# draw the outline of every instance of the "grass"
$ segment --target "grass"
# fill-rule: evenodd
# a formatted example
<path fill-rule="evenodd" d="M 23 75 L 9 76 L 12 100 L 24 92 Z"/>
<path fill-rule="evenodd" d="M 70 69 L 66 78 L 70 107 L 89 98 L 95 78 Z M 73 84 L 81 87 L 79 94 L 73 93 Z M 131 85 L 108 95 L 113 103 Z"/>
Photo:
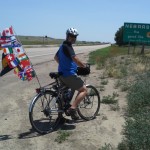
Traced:
<path fill-rule="evenodd" d="M 41 46 L 48 45 L 59 45 L 66 39 L 57 39 L 49 37 L 46 38 L 45 36 L 23 36 L 20 35 L 16 37 L 20 40 L 23 45 L 43 45 Z M 95 41 L 96 42 L 84 41 L 76 41 L 76 45 L 97 45 L 101 44 L 101 42 Z"/>
<path fill-rule="evenodd" d="M 122 82 L 119 78 L 114 84 L 114 88 L 117 89 L 122 85 Z"/>
<path fill-rule="evenodd" d="M 91 53 L 92 58 L 91 56 L 89 59 L 90 62 L 94 62 L 96 65 L 98 70 L 99 69 L 104 69 L 104 71 L 100 78 L 103 79 L 109 77 L 119 79 L 128 78 L 128 76 L 141 74 L 149 70 L 150 70 L 150 64 L 149 66 L 150 60 L 149 56 L 145 55 L 146 56 L 136 55 L 127 55 L 126 52 L 126 48 L 124 48 L 122 47 L 121 51 L 119 47 L 115 47 L 115 48 L 120 50 L 116 51 L 114 50 L 114 46 L 113 46 L 106 49 L 98 50 L 93 54 Z M 99 57 L 99 52 L 102 55 L 100 56 Z M 119 51 L 119 53 L 117 54 L 116 53 Z M 116 57 L 113 56 L 115 56 L 116 54 Z M 100 61 L 95 61 L 98 60 Z M 123 55 L 124 54 L 126 55 Z M 120 55 L 122 56 L 119 56 Z"/>
<path fill-rule="evenodd" d="M 89 63 L 91 64 L 95 64 L 97 65 L 97 69 L 102 69 L 100 68 L 104 67 L 105 63 L 108 58 L 110 58 L 120 55 L 127 54 L 127 48 L 125 47 L 112 46 L 108 47 L 94 51 L 90 53 L 89 58 Z"/>
<path fill-rule="evenodd" d="M 111 95 L 105 96 L 103 96 L 102 101 L 101 103 L 108 104 L 115 104 L 119 101 L 115 99 L 115 98 L 119 96 L 117 93 L 113 93 L 112 97 Z"/>
<path fill-rule="evenodd" d="M 61 143 L 67 140 L 67 139 L 71 134 L 71 132 L 60 130 L 56 133 L 58 133 L 58 135 L 56 139 L 55 138 L 55 142 L 60 143 Z"/>
<path fill-rule="evenodd" d="M 120 95 L 116 92 L 113 92 L 113 93 L 112 97 L 111 95 L 105 96 L 103 96 L 101 103 L 106 104 L 108 104 L 110 106 L 110 110 L 114 111 L 118 111 L 120 108 L 118 103 L 118 99 L 115 98 L 119 96 Z"/>
<path fill-rule="evenodd" d="M 113 150 L 115 149 L 111 146 L 110 142 L 109 144 L 105 143 L 106 144 L 97 150 Z"/>
<path fill-rule="evenodd" d="M 89 63 L 92 64 L 97 64 L 99 68 L 100 67 L 105 65 L 104 64 L 106 60 L 106 59 L 108 56 L 110 51 L 110 47 L 105 48 L 100 50 L 96 50 L 96 51 L 90 53 L 89 58 Z"/>
<path fill-rule="evenodd" d="M 129 90 L 131 85 L 132 84 L 128 83 L 126 80 L 122 82 L 121 89 L 122 92 L 125 91 Z"/>
<path fill-rule="evenodd" d="M 107 85 L 108 84 L 108 80 L 106 79 L 101 79 L 101 84 L 103 85 Z"/>
<path fill-rule="evenodd" d="M 105 91 L 105 89 L 104 85 L 100 85 L 100 91 Z"/>

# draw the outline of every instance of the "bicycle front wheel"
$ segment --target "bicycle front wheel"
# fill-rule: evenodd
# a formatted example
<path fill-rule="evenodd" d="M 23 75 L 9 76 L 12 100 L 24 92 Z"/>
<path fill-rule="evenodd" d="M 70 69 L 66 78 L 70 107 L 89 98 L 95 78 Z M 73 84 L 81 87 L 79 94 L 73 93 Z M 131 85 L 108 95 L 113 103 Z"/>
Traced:
<path fill-rule="evenodd" d="M 78 107 L 78 113 L 81 118 L 88 121 L 88 120 L 92 120 L 93 119 L 97 116 L 100 109 L 100 97 L 99 93 L 95 87 L 91 85 L 86 85 L 87 90 L 87 94 L 85 98 L 81 101 Z"/>
<path fill-rule="evenodd" d="M 57 100 L 57 97 L 54 97 L 52 91 L 46 91 L 38 94 L 32 101 L 30 105 L 29 112 L 29 116 L 30 122 L 32 126 L 38 133 L 43 134 L 45 134 L 54 131 L 54 130 L 58 124 L 60 120 L 60 115 L 62 115 L 62 112 L 60 111 L 61 107 L 61 104 L 59 100 Z"/>

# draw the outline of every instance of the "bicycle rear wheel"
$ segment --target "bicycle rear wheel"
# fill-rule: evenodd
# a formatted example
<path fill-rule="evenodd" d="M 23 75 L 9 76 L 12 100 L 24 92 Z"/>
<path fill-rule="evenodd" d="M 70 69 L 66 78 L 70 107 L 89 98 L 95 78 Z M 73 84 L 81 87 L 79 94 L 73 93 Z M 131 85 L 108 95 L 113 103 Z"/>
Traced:
<path fill-rule="evenodd" d="M 60 116 L 62 115 L 61 108 L 61 104 L 59 100 L 57 100 L 57 97 L 54 97 L 52 91 L 46 91 L 38 94 L 32 101 L 30 105 L 29 112 L 29 116 L 30 122 L 32 126 L 38 133 L 43 134 L 45 134 L 54 131 L 60 120 Z"/>
<path fill-rule="evenodd" d="M 80 103 L 78 107 L 78 113 L 81 118 L 88 121 L 88 120 L 92 120 L 93 119 L 97 116 L 100 109 L 100 97 L 99 93 L 96 88 L 91 85 L 86 85 L 87 91 L 87 95 Z"/>

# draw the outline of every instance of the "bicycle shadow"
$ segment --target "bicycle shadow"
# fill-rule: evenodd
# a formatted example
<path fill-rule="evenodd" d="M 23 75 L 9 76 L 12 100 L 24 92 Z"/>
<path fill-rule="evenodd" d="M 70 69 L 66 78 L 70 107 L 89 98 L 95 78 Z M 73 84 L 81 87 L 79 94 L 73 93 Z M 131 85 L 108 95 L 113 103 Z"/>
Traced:
<path fill-rule="evenodd" d="M 57 131 L 61 129 L 62 130 L 71 130 L 75 129 L 75 125 L 72 121 L 72 120 L 64 118 L 61 118 L 59 122 L 59 123 L 55 129 L 55 131 Z"/>
<path fill-rule="evenodd" d="M 64 119 L 60 120 L 59 124 L 57 126 L 54 130 L 54 131 L 51 132 L 57 132 L 59 129 L 64 130 L 74 130 L 76 128 L 76 124 L 78 123 L 85 122 L 84 120 L 80 119 L 76 121 L 71 119 L 66 119 L 66 117 L 64 121 Z M 18 139 L 24 139 L 38 137 L 43 135 L 44 134 L 40 134 L 36 132 L 32 127 L 30 130 L 29 128 L 29 131 L 21 133 L 18 135 Z M 48 134 L 52 133 L 50 132 L 51 133 L 46 133 Z M 44 126 L 45 128 L 45 125 Z"/>
<path fill-rule="evenodd" d="M 18 139 L 23 139 L 36 137 L 41 136 L 41 135 L 36 132 L 32 129 L 29 130 L 29 131 L 22 133 L 18 134 L 18 138 L 17 136 Z M 17 138 L 12 136 L 14 135 L 0 135 L 0 142 L 3 141 L 10 140 L 15 138 Z"/>
<path fill-rule="evenodd" d="M 51 132 L 57 132 L 59 129 L 64 130 L 74 130 L 76 128 L 76 124 L 78 123 L 85 122 L 84 120 L 79 120 L 75 121 L 73 120 L 67 119 L 67 121 L 65 120 L 64 122 L 63 120 L 61 121 L 60 122 L 57 126 L 54 131 Z M 39 137 L 43 135 L 38 133 L 32 128 L 30 129 L 28 129 L 30 130 L 19 134 L 18 135 L 18 139 L 26 139 L 30 138 Z M 10 135 L 0 135 L 0 141 L 3 141 L 12 139 L 15 138 Z M 48 134 L 50 134 L 49 132 Z"/>
<path fill-rule="evenodd" d="M 29 131 L 21 133 L 18 135 L 18 139 L 24 139 L 37 137 L 42 136 L 42 135 L 38 133 L 33 129 L 31 129 L 33 128 L 29 129 Z"/>
<path fill-rule="evenodd" d="M 7 140 L 12 139 L 14 138 L 10 136 L 12 135 L 0 135 L 0 141 L 4 141 Z"/>
<path fill-rule="evenodd" d="M 77 123 L 86 122 L 84 120 L 80 119 L 78 120 L 66 119 L 66 121 L 60 122 L 62 123 L 58 126 L 57 131 L 58 129 L 65 130 L 73 130 L 77 127 L 76 126 Z"/>
<path fill-rule="evenodd" d="M 30 130 L 29 128 L 29 131 L 21 133 L 18 135 L 18 139 L 23 139 L 32 138 L 42 136 L 45 134 L 40 134 L 36 132 L 32 127 Z M 59 129 L 66 130 L 71 130 L 75 129 L 75 125 L 71 123 L 72 124 L 67 123 L 67 124 L 64 122 L 60 122 L 54 130 L 54 131 L 51 132 L 55 132 L 59 130 Z M 50 132 L 51 133 L 46 133 L 48 134 L 52 133 Z"/>

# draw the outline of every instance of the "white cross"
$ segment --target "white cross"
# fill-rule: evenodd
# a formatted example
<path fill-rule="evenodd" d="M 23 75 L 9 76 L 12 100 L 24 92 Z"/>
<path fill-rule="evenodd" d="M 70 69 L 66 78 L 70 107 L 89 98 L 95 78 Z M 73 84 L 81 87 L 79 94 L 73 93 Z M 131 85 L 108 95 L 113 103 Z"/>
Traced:
<path fill-rule="evenodd" d="M 12 60 L 13 57 L 9 55 L 8 58 L 10 60 Z"/>

